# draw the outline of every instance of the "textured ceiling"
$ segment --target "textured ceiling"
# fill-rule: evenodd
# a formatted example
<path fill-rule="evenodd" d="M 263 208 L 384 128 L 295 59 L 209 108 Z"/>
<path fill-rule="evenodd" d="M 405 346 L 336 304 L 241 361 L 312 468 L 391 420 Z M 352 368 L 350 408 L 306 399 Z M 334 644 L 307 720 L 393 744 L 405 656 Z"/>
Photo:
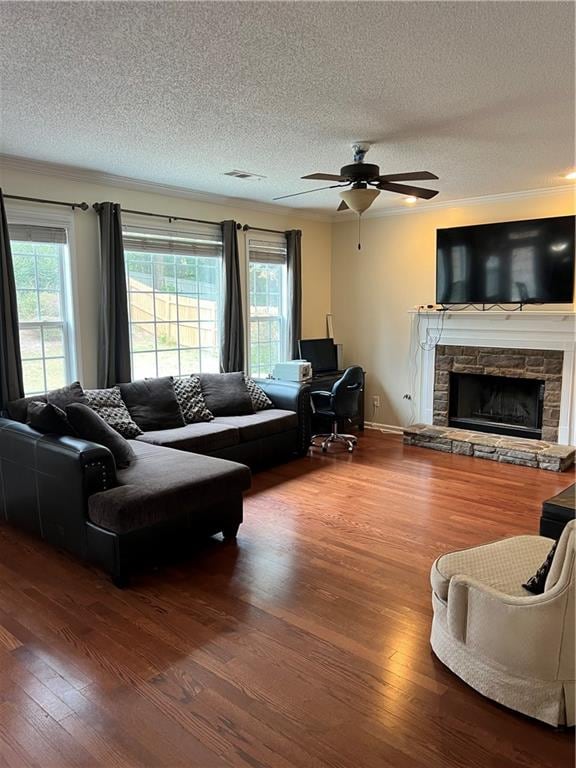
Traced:
<path fill-rule="evenodd" d="M 209 2 L 0 2 L 1 152 L 208 192 L 270 202 L 274 196 L 323 185 L 298 178 L 313 171 L 334 172 L 351 160 L 350 143 L 357 138 L 377 142 L 366 159 L 389 173 L 426 169 L 440 175 L 438 201 L 546 187 L 564 183 L 557 175 L 574 163 L 574 4 L 561 2 L 320 2 Z M 337 207 L 337 189 L 284 201 L 285 205 L 327 210 Z M 243 181 L 222 175 L 235 168 L 265 175 L 260 181 Z M 399 196 L 383 192 L 374 206 L 403 205 Z"/>

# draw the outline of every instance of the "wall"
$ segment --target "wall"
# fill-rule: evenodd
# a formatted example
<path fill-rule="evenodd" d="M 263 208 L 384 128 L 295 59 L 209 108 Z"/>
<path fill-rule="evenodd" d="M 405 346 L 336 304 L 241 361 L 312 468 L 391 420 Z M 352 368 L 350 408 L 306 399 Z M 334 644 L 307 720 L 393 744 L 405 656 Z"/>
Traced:
<path fill-rule="evenodd" d="M 410 358 L 410 309 L 419 304 L 433 303 L 435 299 L 435 232 L 437 228 L 572 214 L 576 211 L 574 195 L 570 189 L 561 188 L 557 191 L 494 198 L 447 207 L 426 207 L 426 203 L 419 203 L 416 209 L 403 209 L 402 213 L 364 219 L 362 223 L 362 251 L 357 250 L 357 220 L 349 218 L 333 226 L 332 291 L 332 308 L 336 340 L 344 344 L 345 361 L 361 363 L 367 371 L 366 411 L 368 421 L 395 426 L 409 424 L 412 414 L 410 402 L 402 398 L 406 392 L 412 395 L 414 362 Z M 381 407 L 373 410 L 372 398 L 375 394 L 380 397 Z M 574 309 L 572 305 L 545 309 Z"/>
<path fill-rule="evenodd" d="M 247 203 L 225 204 L 195 200 L 154 191 L 145 191 L 103 182 L 75 179 L 53 174 L 32 172 L 15 168 L 4 162 L 0 175 L 0 185 L 5 193 L 25 196 L 92 203 L 98 201 L 110 200 L 121 204 L 123 208 L 212 220 L 234 219 L 243 224 L 281 230 L 297 228 L 302 230 L 303 292 L 303 335 L 310 337 L 325 335 L 326 315 L 330 310 L 331 226 L 329 222 L 304 217 L 291 211 L 275 213 L 259 210 L 256 203 L 252 209 Z M 74 270 L 76 278 L 77 312 L 76 322 L 79 353 L 79 377 L 86 387 L 94 386 L 96 381 L 97 326 L 99 290 L 97 215 L 91 210 L 87 212 L 77 211 L 74 215 Z M 242 258 L 244 253 L 244 236 L 239 232 L 239 245 Z"/>

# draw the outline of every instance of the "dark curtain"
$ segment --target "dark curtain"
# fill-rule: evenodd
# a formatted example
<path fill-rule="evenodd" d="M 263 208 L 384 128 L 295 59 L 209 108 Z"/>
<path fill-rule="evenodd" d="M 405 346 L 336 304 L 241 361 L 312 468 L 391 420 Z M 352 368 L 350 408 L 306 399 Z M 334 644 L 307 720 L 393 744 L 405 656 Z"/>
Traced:
<path fill-rule="evenodd" d="M 221 353 L 221 367 L 224 372 L 236 372 L 244 370 L 244 333 L 240 271 L 236 222 L 232 220 L 225 220 L 221 224 L 223 244 L 224 280 L 224 302 L 223 339 Z"/>
<path fill-rule="evenodd" d="M 302 301 L 302 278 L 301 255 L 301 240 L 302 232 L 298 230 L 291 230 L 286 232 L 287 252 L 288 296 L 289 320 L 289 349 L 292 359 L 299 359 L 298 341 L 301 337 Z"/>
<path fill-rule="evenodd" d="M 8 402 L 24 397 L 24 390 L 20 346 L 16 290 L 9 234 L 2 190 L 0 188 L 0 412 L 5 409 Z"/>
<path fill-rule="evenodd" d="M 94 206 L 99 216 L 101 284 L 100 303 L 98 364 L 97 371 L 97 384 L 99 388 L 107 388 L 121 382 L 130 382 L 131 375 L 128 305 L 120 204 L 105 202 Z"/>

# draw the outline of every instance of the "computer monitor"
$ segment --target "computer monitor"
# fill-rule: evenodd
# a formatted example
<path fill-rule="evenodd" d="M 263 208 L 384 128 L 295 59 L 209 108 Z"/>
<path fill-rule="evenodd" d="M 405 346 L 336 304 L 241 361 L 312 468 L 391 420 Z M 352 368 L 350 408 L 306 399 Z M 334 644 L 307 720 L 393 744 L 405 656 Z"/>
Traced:
<path fill-rule="evenodd" d="M 299 348 L 300 358 L 311 363 L 313 373 L 332 372 L 338 370 L 338 360 L 337 347 L 332 338 L 323 338 L 319 339 L 303 339 L 299 341 Z"/>

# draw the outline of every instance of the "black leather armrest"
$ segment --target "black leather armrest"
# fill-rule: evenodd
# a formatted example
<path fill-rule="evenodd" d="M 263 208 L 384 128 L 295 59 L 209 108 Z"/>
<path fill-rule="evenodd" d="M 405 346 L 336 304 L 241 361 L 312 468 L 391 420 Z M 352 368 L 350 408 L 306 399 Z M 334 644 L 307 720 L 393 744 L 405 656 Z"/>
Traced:
<path fill-rule="evenodd" d="M 270 379 L 258 379 L 257 382 L 272 401 L 275 408 L 294 411 L 298 414 L 299 430 L 299 453 L 305 454 L 309 448 L 311 435 L 311 405 L 309 385 L 304 382 L 295 382 Z"/>
<path fill-rule="evenodd" d="M 83 556 L 85 541 L 85 522 L 87 518 L 87 499 L 91 494 L 103 491 L 116 484 L 115 462 L 109 450 L 103 446 L 76 438 L 41 434 L 27 425 L 7 419 L 0 419 L 0 517 L 43 538 Z"/>

